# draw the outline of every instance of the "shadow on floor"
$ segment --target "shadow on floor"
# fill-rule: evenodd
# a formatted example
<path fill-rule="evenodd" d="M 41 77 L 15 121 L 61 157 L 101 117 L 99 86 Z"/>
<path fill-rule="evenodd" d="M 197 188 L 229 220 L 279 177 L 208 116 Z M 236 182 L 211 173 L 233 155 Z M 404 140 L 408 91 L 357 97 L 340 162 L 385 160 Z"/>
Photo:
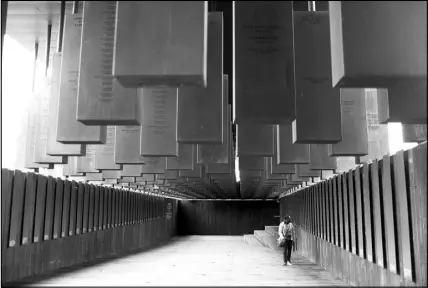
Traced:
<path fill-rule="evenodd" d="M 115 256 L 114 255 L 102 258 L 100 258 L 90 262 L 79 264 L 74 265 L 70 267 L 66 267 L 39 275 L 31 276 L 16 282 L 2 283 L 1 287 L 16 287 L 25 286 L 30 284 L 34 284 L 38 282 L 57 277 L 66 275 L 70 273 L 85 269 L 85 268 L 107 263 L 135 254 L 150 251 L 154 251 L 170 244 L 181 241 L 183 237 L 177 236 L 172 238 L 165 242 L 160 243 L 151 247 L 147 247 L 138 249 L 121 255 Z"/>

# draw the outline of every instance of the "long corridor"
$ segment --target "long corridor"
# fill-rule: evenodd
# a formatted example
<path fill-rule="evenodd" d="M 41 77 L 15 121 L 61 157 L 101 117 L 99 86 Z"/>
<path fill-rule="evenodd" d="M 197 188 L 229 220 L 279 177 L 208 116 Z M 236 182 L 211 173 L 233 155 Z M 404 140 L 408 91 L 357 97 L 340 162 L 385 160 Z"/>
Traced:
<path fill-rule="evenodd" d="M 293 252 L 292 259 L 293 266 L 282 266 L 282 253 L 263 247 L 252 247 L 245 243 L 242 236 L 189 236 L 172 238 L 171 242 L 163 246 L 110 261 L 61 274 L 30 284 L 34 286 L 188 286 L 347 286 L 341 281 L 334 279 L 331 274 L 299 255 Z"/>

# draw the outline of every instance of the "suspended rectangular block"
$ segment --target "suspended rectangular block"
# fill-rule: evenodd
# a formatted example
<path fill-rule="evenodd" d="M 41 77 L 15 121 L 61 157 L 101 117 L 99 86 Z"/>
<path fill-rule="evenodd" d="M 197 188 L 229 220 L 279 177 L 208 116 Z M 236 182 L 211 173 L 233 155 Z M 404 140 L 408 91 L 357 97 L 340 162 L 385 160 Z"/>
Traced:
<path fill-rule="evenodd" d="M 337 143 L 342 140 L 341 130 L 340 97 L 340 89 L 331 87 L 330 41 L 326 41 L 329 37 L 329 23 L 328 12 L 317 12 L 297 11 L 293 13 L 294 23 L 294 39 L 296 94 L 296 118 L 293 122 L 293 143 L 310 144 Z M 328 116 L 325 115 L 328 110 Z"/>
<path fill-rule="evenodd" d="M 223 12 L 211 12 L 208 16 L 208 45 L 207 68 L 207 82 L 206 87 L 180 87 L 178 101 L 177 132 L 177 142 L 183 144 L 222 144 L 225 139 L 223 139 L 223 113 L 227 113 L 223 109 Z"/>
<path fill-rule="evenodd" d="M 302 177 L 321 177 L 321 170 L 311 170 L 308 164 L 299 164 L 301 165 L 296 165 L 296 172 L 297 176 Z"/>
<path fill-rule="evenodd" d="M 164 173 L 162 174 L 156 174 L 156 180 L 173 180 L 178 178 L 179 176 L 179 171 L 177 170 L 164 170 Z M 147 180 L 145 181 L 150 181 L 148 180 Z"/>
<path fill-rule="evenodd" d="M 228 163 L 228 154 L 229 150 L 228 146 L 230 142 L 229 140 L 229 136 L 231 133 L 231 117 L 232 119 L 231 110 L 231 105 L 228 104 L 229 99 L 228 92 L 228 75 L 224 75 L 223 78 L 223 144 L 197 144 L 197 163 Z"/>
<path fill-rule="evenodd" d="M 379 113 L 379 122 L 383 124 L 390 122 L 400 122 L 406 124 L 427 124 L 427 78 L 424 79 L 411 79 L 401 80 L 388 87 L 388 89 L 378 89 Z"/>
<path fill-rule="evenodd" d="M 232 173 L 231 165 L 230 164 L 212 163 L 207 163 L 206 166 L 206 173 L 209 174 L 228 174 Z"/>
<path fill-rule="evenodd" d="M 239 125 L 250 122 L 256 124 L 287 124 L 292 122 L 295 117 L 294 56 L 293 47 L 293 1 L 236 1 L 234 9 L 234 25 L 235 47 L 234 59 L 235 70 L 234 121 Z"/>
<path fill-rule="evenodd" d="M 403 124 L 402 127 L 403 138 L 403 142 L 413 142 L 420 143 L 426 141 L 427 141 L 427 125 L 425 124 Z"/>
<path fill-rule="evenodd" d="M 168 183 L 167 184 L 165 179 L 164 183 L 165 182 L 163 185 L 159 185 L 157 186 L 165 188 L 168 187 L 172 187 L 172 184 Z"/>
<path fill-rule="evenodd" d="M 121 177 L 121 170 L 103 170 L 102 173 L 102 178 L 105 179 L 117 179 Z"/>
<path fill-rule="evenodd" d="M 427 3 L 415 1 L 374 1 L 370 2 L 346 1 L 329 1 L 329 8 L 331 52 L 332 82 L 333 87 L 352 88 L 360 88 L 371 87 L 376 88 L 387 87 L 400 79 L 411 78 L 427 78 L 427 72 L 427 24 Z"/>
<path fill-rule="evenodd" d="M 129 186 L 129 183 L 119 183 L 115 185 L 112 186 L 117 187 L 124 187 L 129 188 L 130 184 Z"/>
<path fill-rule="evenodd" d="M 46 154 L 54 156 L 81 156 L 83 151 L 82 150 L 82 145 L 76 144 L 63 144 L 57 141 L 57 130 L 58 114 L 58 110 L 60 87 L 60 76 L 61 70 L 62 52 L 58 53 L 53 53 L 52 60 L 51 72 L 49 104 L 48 117 L 47 139 L 46 150 Z"/>
<path fill-rule="evenodd" d="M 76 171 L 79 173 L 95 173 L 99 172 L 99 171 L 95 169 L 95 153 L 98 145 L 86 145 L 85 150 L 85 156 L 76 157 L 77 165 Z"/>
<path fill-rule="evenodd" d="M 50 166 L 47 164 L 42 164 L 34 163 L 35 148 L 36 140 L 36 122 L 38 110 L 37 107 L 37 102 L 38 96 L 34 93 L 32 93 L 27 114 L 26 113 L 26 118 L 24 121 L 28 125 L 24 125 L 23 129 L 25 130 L 25 143 L 24 164 L 24 168 L 30 169 L 41 168 L 47 168 Z"/>
<path fill-rule="evenodd" d="M 208 174 L 223 174 L 234 175 L 235 171 L 235 165 L 231 163 L 227 164 L 221 164 L 213 163 L 211 164 L 205 164 L 205 173 Z"/>
<path fill-rule="evenodd" d="M 158 87 L 146 88 L 138 89 L 139 97 L 141 97 L 142 105 L 142 112 L 140 148 L 140 155 L 152 157 L 155 156 L 178 156 L 177 131 L 177 105 L 178 100 L 177 96 L 178 92 L 178 88 Z"/>
<path fill-rule="evenodd" d="M 283 179 L 275 179 L 273 180 L 265 180 L 265 182 L 261 185 L 260 186 L 261 189 L 272 189 L 278 187 Z M 280 175 L 276 175 L 274 176 L 278 176 Z"/>
<path fill-rule="evenodd" d="M 207 72 L 207 21 L 208 16 L 207 1 L 194 2 L 190 1 L 168 1 L 164 2 L 148 1 L 133 2 L 129 1 L 122 1 L 117 4 L 113 73 L 123 87 L 129 88 L 133 87 L 166 85 L 172 87 L 177 87 L 182 85 L 204 87 L 206 86 Z"/>
<path fill-rule="evenodd" d="M 274 152 L 273 151 L 274 125 L 262 125 L 250 124 L 246 123 L 248 124 L 236 125 L 236 135 L 237 157 L 244 156 L 253 156 L 268 157 L 273 156 Z"/>
<path fill-rule="evenodd" d="M 66 176 L 82 176 L 85 174 L 77 172 L 77 168 L 78 156 L 68 156 L 67 159 L 67 164 L 64 164 L 63 167 L 63 175 Z M 83 145 L 84 151 L 82 152 L 86 153 L 86 147 L 84 146 Z"/>
<path fill-rule="evenodd" d="M 141 173 L 146 174 L 150 174 L 163 173 L 166 168 L 166 157 L 144 157 L 145 165 L 141 165 Z"/>
<path fill-rule="evenodd" d="M 152 183 L 155 185 L 160 186 L 165 184 L 165 181 L 163 180 L 156 180 Z"/>
<path fill-rule="evenodd" d="M 179 170 L 179 177 L 196 178 L 203 178 L 205 173 L 204 165 L 195 163 L 194 165 L 194 169 L 190 170 Z"/>
<path fill-rule="evenodd" d="M 233 145 L 232 124 L 231 120 L 230 122 L 229 120 L 229 135 L 227 138 L 229 143 L 228 146 L 228 163 L 206 163 L 205 166 L 206 172 L 207 174 L 212 173 L 232 173 L 233 170 L 234 172 L 235 166 L 235 155 Z M 231 111 L 230 108 L 230 104 L 229 107 L 229 112 Z"/>
<path fill-rule="evenodd" d="M 260 171 L 265 170 L 265 166 L 264 161 L 265 161 L 265 157 L 250 156 L 242 156 L 238 158 L 239 160 L 239 165 L 240 171 Z"/>
<path fill-rule="evenodd" d="M 286 174 L 276 174 L 268 173 L 270 172 L 266 170 L 261 173 L 264 173 L 265 181 L 272 180 L 282 180 L 286 179 Z"/>
<path fill-rule="evenodd" d="M 336 157 L 332 157 L 328 156 L 328 145 L 324 144 L 310 144 L 310 159 L 309 168 L 312 170 L 336 170 L 337 168 L 337 164 Z"/>
<path fill-rule="evenodd" d="M 291 179 L 293 179 L 292 175 L 286 175 L 286 185 L 301 185 L 302 181 L 294 181 Z"/>
<path fill-rule="evenodd" d="M 379 98 L 384 96 L 378 94 L 386 90 L 382 89 L 365 89 L 366 109 L 366 113 L 368 136 L 368 155 L 360 157 L 358 157 L 361 163 L 368 162 L 381 158 L 385 155 L 389 153 L 389 140 L 388 125 L 379 123 L 379 115 L 383 105 L 382 101 L 379 101 Z"/>
<path fill-rule="evenodd" d="M 185 180 L 181 179 L 171 179 L 169 180 L 165 180 L 166 183 L 175 185 L 183 182 Z"/>
<path fill-rule="evenodd" d="M 240 171 L 240 177 L 243 178 L 258 178 L 262 177 L 262 171 L 247 171 L 243 170 L 245 171 Z"/>
<path fill-rule="evenodd" d="M 76 120 L 77 101 L 80 55 L 82 23 L 82 13 L 68 14 L 65 17 L 61 67 L 60 88 L 58 110 L 57 135 L 57 141 L 66 144 L 103 144 L 106 140 L 106 126 L 87 126 Z"/>
<path fill-rule="evenodd" d="M 192 170 L 194 167 L 194 145 L 192 144 L 179 144 L 179 156 L 177 157 L 167 157 L 166 160 L 166 169 L 169 170 Z"/>
<path fill-rule="evenodd" d="M 153 181 L 148 181 L 146 182 L 146 186 L 152 185 L 152 187 L 159 185 L 163 185 L 164 184 L 164 180 L 157 180 Z"/>
<path fill-rule="evenodd" d="M 303 182 L 290 183 L 288 181 L 286 185 L 289 187 L 291 187 L 291 190 L 289 190 L 290 192 L 288 193 L 294 193 L 292 192 L 296 190 L 293 189 L 299 189 L 301 187 L 302 183 Z"/>
<path fill-rule="evenodd" d="M 103 180 L 102 173 L 86 173 L 85 178 L 86 176 L 86 181 L 101 181 Z"/>
<path fill-rule="evenodd" d="M 335 176 L 336 174 L 335 175 L 334 171 L 330 170 L 321 170 L 321 180 L 326 180 L 331 178 Z"/>
<path fill-rule="evenodd" d="M 135 182 L 140 182 L 151 181 L 155 181 L 155 174 L 144 174 L 140 177 L 136 177 Z"/>
<path fill-rule="evenodd" d="M 337 165 L 337 169 L 334 171 L 337 173 L 341 173 L 346 172 L 353 169 L 357 166 L 355 157 L 336 157 Z"/>
<path fill-rule="evenodd" d="M 342 141 L 336 144 L 329 145 L 329 156 L 363 156 L 368 154 L 368 136 L 366 116 L 365 91 L 362 89 L 340 88 L 341 108 L 342 136 Z"/>
<path fill-rule="evenodd" d="M 296 165 L 292 164 L 277 164 L 274 157 L 267 157 L 269 166 L 269 170 L 271 174 L 292 174 L 296 173 Z"/>
<path fill-rule="evenodd" d="M 291 186 L 293 190 L 294 189 L 298 188 L 302 185 L 302 181 L 299 181 L 295 182 L 291 181 L 291 175 L 287 175 L 289 179 L 285 180 L 285 182 L 287 186 Z M 281 184 L 282 184 L 284 180 L 281 180 Z"/>
<path fill-rule="evenodd" d="M 48 84 L 48 79 L 44 77 L 40 93 L 36 94 L 37 96 L 35 123 L 35 148 L 33 160 L 36 163 L 47 164 L 51 163 L 56 164 L 60 164 L 64 162 L 63 156 L 51 156 L 46 154 L 48 130 L 49 122 L 49 94 L 50 87 Z"/>
<path fill-rule="evenodd" d="M 277 142 L 277 164 L 309 164 L 310 160 L 309 155 L 309 144 L 294 144 L 292 140 L 292 124 L 286 125 L 277 125 L 275 130 L 277 134 L 276 136 Z"/>
<path fill-rule="evenodd" d="M 112 75 L 115 24 L 116 16 L 116 1 L 98 1 L 90 2 L 84 2 L 82 33 L 82 41 L 80 59 L 80 68 L 78 94 L 77 109 L 77 120 L 87 125 L 140 125 L 141 106 L 140 99 L 137 95 L 137 88 L 126 89 L 122 87 Z"/>
<path fill-rule="evenodd" d="M 126 176 L 122 176 L 119 180 L 118 178 L 118 183 L 129 183 L 136 182 L 136 177 Z"/>
<path fill-rule="evenodd" d="M 274 146 L 274 155 L 271 157 L 267 157 L 268 159 L 269 170 L 271 174 L 294 174 L 295 172 L 295 165 L 293 164 L 279 164 L 277 163 L 278 155 L 278 143 L 277 136 L 278 132 L 277 131 L 277 127 L 274 127 L 274 142 L 273 140 Z"/>
<path fill-rule="evenodd" d="M 121 166 L 115 163 L 114 158 L 115 143 L 116 135 L 116 126 L 108 126 L 107 129 L 106 144 L 102 145 L 96 145 L 95 160 L 95 169 L 100 170 L 120 170 Z"/>
<path fill-rule="evenodd" d="M 280 189 L 290 189 L 294 188 L 294 185 L 288 185 L 286 180 L 282 181 L 281 180 L 281 185 Z M 282 191 L 285 192 L 287 191 Z"/>
<path fill-rule="evenodd" d="M 222 174 L 218 173 L 220 174 L 215 174 L 209 175 L 209 178 L 214 181 L 214 180 L 217 181 L 222 181 L 231 180 L 232 177 L 235 177 L 229 174 Z"/>
<path fill-rule="evenodd" d="M 144 157 L 140 155 L 140 140 L 141 126 L 116 126 L 116 134 L 114 155 L 114 159 L 115 163 L 120 164 L 144 164 Z"/>
<path fill-rule="evenodd" d="M 103 180 L 104 184 L 117 184 L 117 182 L 118 184 L 117 179 L 105 179 Z"/>

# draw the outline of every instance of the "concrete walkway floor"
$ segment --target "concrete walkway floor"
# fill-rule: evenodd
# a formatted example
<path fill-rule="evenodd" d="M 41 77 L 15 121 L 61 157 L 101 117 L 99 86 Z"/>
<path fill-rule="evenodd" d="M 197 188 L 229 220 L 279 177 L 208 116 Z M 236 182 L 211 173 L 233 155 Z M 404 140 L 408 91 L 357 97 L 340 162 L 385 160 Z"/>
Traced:
<path fill-rule="evenodd" d="M 348 286 L 344 282 L 334 279 L 332 275 L 293 251 L 292 258 L 293 266 L 282 266 L 282 254 L 265 247 L 252 247 L 245 243 L 242 236 L 189 236 L 187 237 L 176 237 L 167 245 L 80 269 L 64 273 L 59 273 L 51 278 L 42 280 L 28 285 L 35 286 L 172 286 Z"/>

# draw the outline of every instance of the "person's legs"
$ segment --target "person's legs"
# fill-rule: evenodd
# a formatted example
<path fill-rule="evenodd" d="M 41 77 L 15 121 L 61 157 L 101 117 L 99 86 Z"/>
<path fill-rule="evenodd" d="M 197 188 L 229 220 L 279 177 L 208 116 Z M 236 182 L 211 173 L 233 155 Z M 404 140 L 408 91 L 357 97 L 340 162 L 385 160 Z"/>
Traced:
<path fill-rule="evenodd" d="M 291 265 L 291 257 L 292 245 L 292 241 L 290 240 L 286 240 L 286 244 L 287 256 L 286 261 L 288 262 L 287 264 Z"/>
<path fill-rule="evenodd" d="M 287 265 L 287 261 L 288 257 L 287 259 L 288 248 L 286 244 L 284 246 L 283 259 L 284 263 L 283 261 L 283 265 Z"/>

